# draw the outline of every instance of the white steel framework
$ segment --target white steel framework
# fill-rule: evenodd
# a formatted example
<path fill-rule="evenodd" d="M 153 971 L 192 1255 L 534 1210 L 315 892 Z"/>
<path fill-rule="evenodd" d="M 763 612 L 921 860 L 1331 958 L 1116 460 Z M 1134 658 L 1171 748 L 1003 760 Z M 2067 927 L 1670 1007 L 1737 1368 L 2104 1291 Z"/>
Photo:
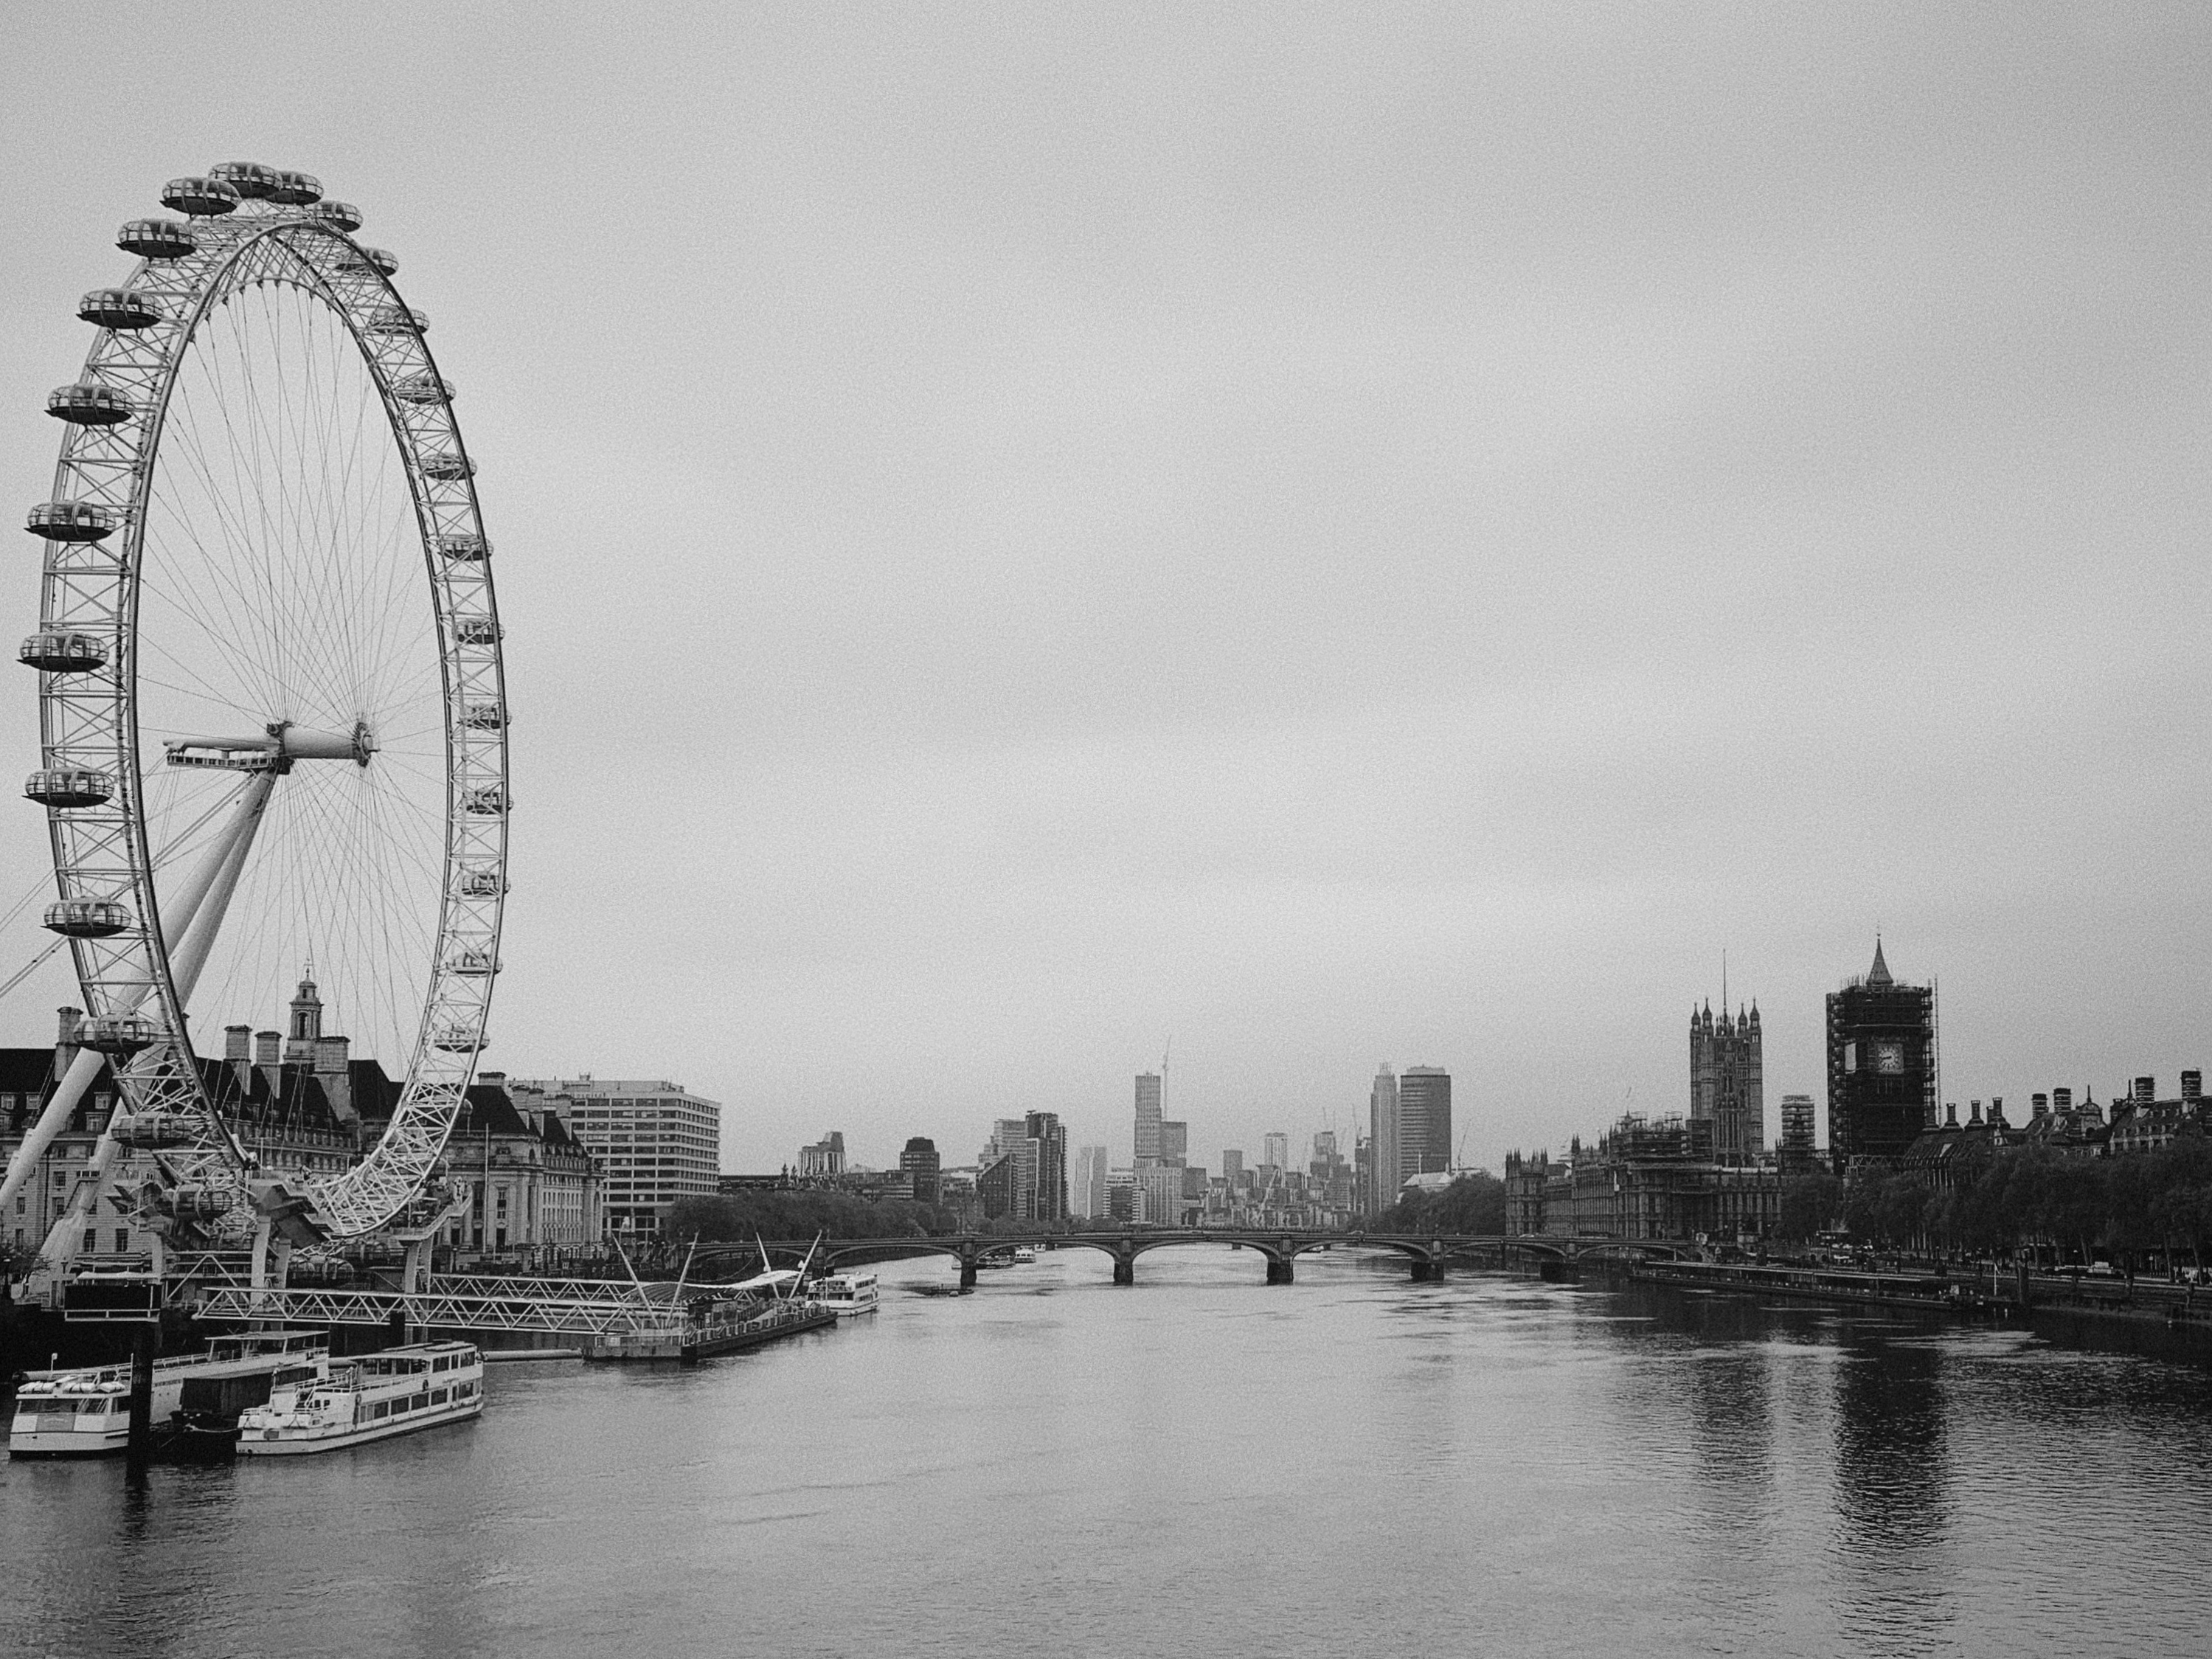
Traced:
<path fill-rule="evenodd" d="M 361 216 L 302 175 L 237 162 L 169 184 L 161 199 L 182 217 L 131 222 L 117 243 L 143 257 L 124 284 L 86 295 L 78 313 L 98 330 L 79 380 L 48 399 L 65 427 L 52 500 L 32 509 L 28 527 L 46 540 L 40 629 L 21 652 L 40 678 L 42 757 L 24 793 L 46 807 L 59 898 L 47 924 L 69 937 L 85 1006 L 83 1078 L 54 1095 L 33 1140 L 58 1130 L 105 1054 L 122 1097 L 76 1199 L 46 1243 L 47 1272 L 67 1268 L 104 1194 L 170 1248 L 352 1237 L 404 1219 L 431 1184 L 482 1047 L 501 929 L 510 800 L 501 634 L 471 462 L 424 331 L 391 281 L 396 261 L 355 240 Z M 258 995 L 262 941 L 306 939 L 383 1042 L 380 1060 L 401 1085 L 389 1128 L 360 1163 L 295 1193 L 267 1177 L 212 1104 L 186 1022 L 204 968 L 215 989 Z"/>

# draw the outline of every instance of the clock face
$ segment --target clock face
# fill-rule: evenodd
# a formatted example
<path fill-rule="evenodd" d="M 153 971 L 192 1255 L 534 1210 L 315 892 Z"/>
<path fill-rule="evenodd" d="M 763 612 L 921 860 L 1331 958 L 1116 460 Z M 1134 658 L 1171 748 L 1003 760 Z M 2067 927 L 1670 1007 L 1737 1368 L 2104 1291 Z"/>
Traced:
<path fill-rule="evenodd" d="M 1871 1045 L 1874 1071 L 1880 1074 L 1901 1075 L 1905 1068 L 1903 1044 L 1896 1042 L 1877 1042 Z"/>

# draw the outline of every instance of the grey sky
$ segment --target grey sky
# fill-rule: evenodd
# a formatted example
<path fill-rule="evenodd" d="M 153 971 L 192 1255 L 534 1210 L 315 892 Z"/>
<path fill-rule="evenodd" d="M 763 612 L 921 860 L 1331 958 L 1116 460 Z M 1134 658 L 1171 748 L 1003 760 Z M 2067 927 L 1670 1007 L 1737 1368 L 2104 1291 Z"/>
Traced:
<path fill-rule="evenodd" d="M 2202 7 L 1489 8 L 109 6 L 9 9 L 0 87 L 11 236 L 0 280 L 0 459 L 14 502 L 44 499 L 58 432 L 40 410 L 88 343 L 71 301 L 129 268 L 110 239 L 173 176 L 231 158 L 307 168 L 366 211 L 461 399 L 495 540 L 516 719 L 515 896 L 488 1063 L 514 1072 L 671 1075 L 724 1101 L 728 1164 L 771 1168 L 829 1126 L 878 1164 L 916 1132 L 965 1161 L 998 1115 L 1044 1107 L 1127 1158 L 1131 1077 L 1176 1037 L 1168 1112 L 1191 1120 L 1193 1156 L 1356 1120 L 1378 1060 L 1449 1066 L 1472 1162 L 1686 1102 L 1685 1018 L 1720 978 L 1764 1011 L 1769 1093 L 1820 1093 L 1820 994 L 1867 965 L 1877 923 L 1900 975 L 1941 977 L 1947 1097 L 2093 1085 L 2204 1062 L 2203 689 L 2212 18 Z M 37 811 L 0 811 L 8 902 L 46 857 Z M 0 562 L 0 612 L 33 625 L 37 544 Z M 11 1040 L 44 1040 L 61 977 L 0 1007 Z M 7 700 L 20 770 L 36 757 L 28 672 Z M 18 926 L 3 975 L 44 937 Z"/>

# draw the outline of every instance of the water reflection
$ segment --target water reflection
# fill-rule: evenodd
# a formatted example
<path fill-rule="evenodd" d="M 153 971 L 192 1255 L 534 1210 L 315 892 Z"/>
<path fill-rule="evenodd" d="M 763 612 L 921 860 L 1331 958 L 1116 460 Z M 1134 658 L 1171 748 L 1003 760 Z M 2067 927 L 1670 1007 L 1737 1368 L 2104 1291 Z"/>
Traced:
<path fill-rule="evenodd" d="M 1846 1362 L 1835 1368 L 1834 1456 L 1835 1547 L 1843 1569 L 1838 1585 L 1839 1616 L 1845 1626 L 1877 1633 L 1897 1651 L 1936 1651 L 1945 1644 L 1953 1618 L 1948 1545 L 1951 1523 L 1942 1354 L 1930 1344 L 1856 1334 L 1848 1340 Z"/>

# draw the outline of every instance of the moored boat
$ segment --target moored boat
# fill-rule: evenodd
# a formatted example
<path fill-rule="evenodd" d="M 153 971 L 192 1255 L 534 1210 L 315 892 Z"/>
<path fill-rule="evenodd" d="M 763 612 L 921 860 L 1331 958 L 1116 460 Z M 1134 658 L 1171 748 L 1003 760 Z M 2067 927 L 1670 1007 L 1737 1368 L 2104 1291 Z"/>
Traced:
<path fill-rule="evenodd" d="M 402 1346 L 334 1363 L 326 1377 L 275 1391 L 267 1404 L 240 1413 L 237 1451 L 241 1455 L 300 1455 L 359 1445 L 476 1417 L 483 1407 L 483 1362 L 477 1347 L 465 1341 L 447 1340 Z"/>
<path fill-rule="evenodd" d="M 203 1352 L 158 1359 L 154 1364 L 150 1420 L 155 1431 L 192 1445 L 227 1440 L 239 1411 L 269 1399 L 276 1389 L 319 1377 L 327 1373 L 329 1336 L 322 1331 L 272 1330 L 216 1337 Z M 111 1365 L 29 1372 L 18 1392 L 8 1443 L 14 1456 L 93 1456 L 120 1454 L 128 1449 L 131 1365 L 125 1361 Z"/>
<path fill-rule="evenodd" d="M 871 1273 L 842 1273 L 827 1275 L 817 1282 L 811 1292 L 812 1301 L 843 1318 L 876 1310 L 880 1300 L 878 1275 Z"/>

